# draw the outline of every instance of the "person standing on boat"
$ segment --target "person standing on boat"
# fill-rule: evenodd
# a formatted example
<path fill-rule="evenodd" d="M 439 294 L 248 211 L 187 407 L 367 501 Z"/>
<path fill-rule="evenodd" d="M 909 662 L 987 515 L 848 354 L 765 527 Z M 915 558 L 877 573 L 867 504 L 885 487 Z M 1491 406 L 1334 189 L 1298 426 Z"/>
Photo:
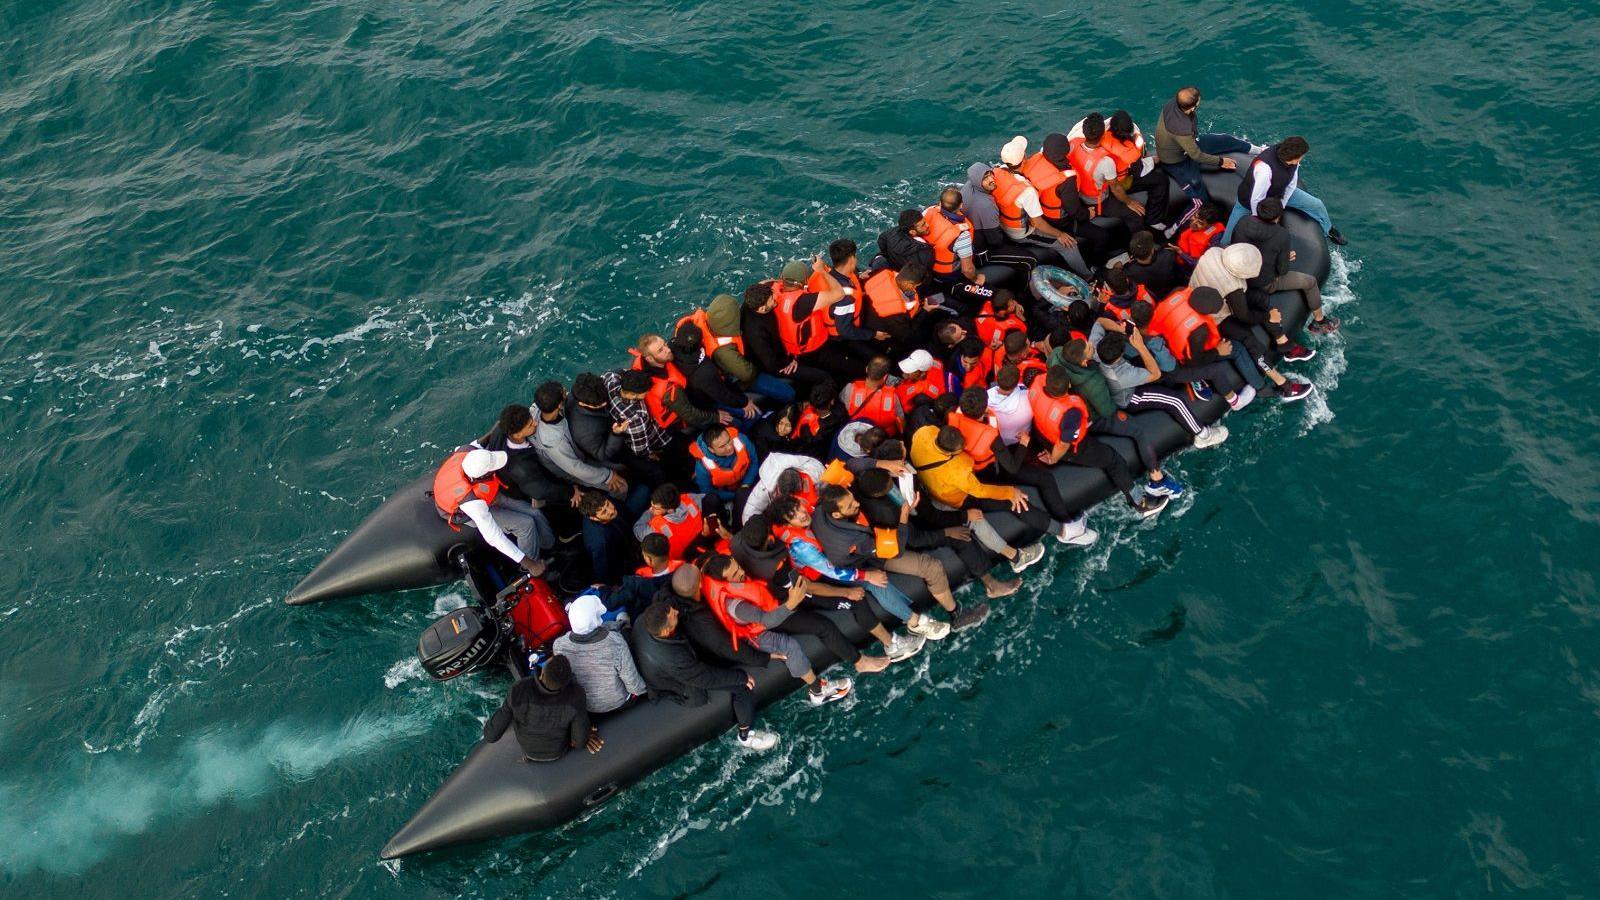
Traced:
<path fill-rule="evenodd" d="M 472 525 L 490 546 L 532 575 L 541 575 L 546 567 L 538 557 L 539 553 L 554 546 L 554 535 L 542 514 L 528 502 L 502 493 L 502 484 L 495 473 L 505 467 L 509 454 L 469 446 L 452 453 L 435 474 L 431 495 L 437 512 L 457 532 L 466 524 Z"/>
<path fill-rule="evenodd" d="M 1318 198 L 1303 189 L 1299 182 L 1300 166 L 1310 149 L 1307 140 L 1300 136 L 1290 136 L 1277 144 L 1269 146 L 1258 154 L 1243 175 L 1225 231 L 1224 244 L 1231 242 L 1236 225 L 1247 216 L 1257 212 L 1260 202 L 1269 197 L 1281 200 L 1286 208 L 1298 209 L 1314 220 L 1332 243 L 1342 246 L 1349 243 L 1333 225 L 1325 204 Z"/>

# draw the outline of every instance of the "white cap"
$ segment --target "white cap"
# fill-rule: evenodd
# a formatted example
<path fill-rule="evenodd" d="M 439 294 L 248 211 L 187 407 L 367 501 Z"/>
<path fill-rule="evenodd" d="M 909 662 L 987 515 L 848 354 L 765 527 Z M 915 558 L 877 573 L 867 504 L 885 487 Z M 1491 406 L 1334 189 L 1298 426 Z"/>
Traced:
<path fill-rule="evenodd" d="M 1002 162 L 1009 166 L 1017 166 L 1023 162 L 1026 152 L 1028 142 L 1025 136 L 1016 135 L 1001 148 L 1000 157 Z"/>
<path fill-rule="evenodd" d="M 599 596 L 592 592 L 585 592 L 572 600 L 567 606 L 566 610 L 571 630 L 574 634 L 582 635 L 590 633 L 602 627 L 602 619 L 606 609 Z"/>
<path fill-rule="evenodd" d="M 470 479 L 478 479 L 505 466 L 508 458 L 507 453 L 500 451 L 491 451 L 483 449 L 473 449 L 466 454 L 461 463 L 464 474 Z"/>
<path fill-rule="evenodd" d="M 925 372 L 933 366 L 934 361 L 930 353 L 919 348 L 898 364 L 903 374 L 910 374 L 914 372 Z"/>

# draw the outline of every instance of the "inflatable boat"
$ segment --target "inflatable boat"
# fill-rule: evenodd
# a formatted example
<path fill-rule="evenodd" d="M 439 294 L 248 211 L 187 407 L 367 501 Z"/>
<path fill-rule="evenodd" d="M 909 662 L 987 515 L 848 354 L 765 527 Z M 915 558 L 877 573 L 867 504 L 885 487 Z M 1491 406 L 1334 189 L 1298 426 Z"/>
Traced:
<path fill-rule="evenodd" d="M 560 825 L 595 807 L 695 747 L 729 731 L 734 722 L 729 704 L 714 702 L 694 709 L 667 702 L 644 702 L 596 719 L 605 737 L 605 748 L 597 754 L 574 752 L 554 763 L 527 764 L 512 733 L 492 742 L 479 741 L 454 773 L 380 851 L 387 859 Z M 393 495 L 341 542 L 285 599 L 296 605 L 381 592 L 425 587 L 458 580 L 468 570 L 468 585 L 486 607 L 506 577 L 493 563 L 472 566 L 472 534 L 453 531 L 439 518 L 427 493 L 434 473 L 428 472 Z M 1295 251 L 1293 268 L 1325 282 L 1331 263 L 1327 242 L 1316 224 L 1294 209 L 1283 218 Z M 1116 492 L 1100 470 L 1064 464 L 1052 470 L 1063 499 L 1076 510 L 1086 510 Z M 1191 446 L 1190 436 L 1166 414 L 1135 414 L 1134 425 L 1163 458 Z M 802 686 L 776 661 L 756 675 L 758 704 L 765 707 Z M 1302 293 L 1280 291 L 1271 298 L 1291 334 L 1303 328 L 1310 313 Z M 988 520 L 1009 543 L 1020 546 L 1042 536 L 1009 512 L 987 514 Z M 1212 198 L 1233 198 L 1240 178 L 1235 171 L 1216 171 L 1203 176 Z M 1221 397 L 1190 403 L 1196 418 L 1207 425 L 1220 420 L 1229 409 Z M 921 610 L 933 604 L 922 582 L 900 575 L 890 576 Z M 935 551 L 956 586 L 975 579 L 953 551 Z M 1105 436 L 1137 475 L 1144 471 L 1130 439 Z M 836 624 L 860 646 L 872 640 L 848 616 L 832 615 Z M 837 662 L 816 640 L 803 638 L 819 672 Z M 1174 182 L 1170 193 L 1180 209 L 1190 202 Z M 512 659 L 512 674 L 526 675 L 525 665 Z M 1233 155 L 1241 169 L 1250 162 L 1244 155 Z"/>

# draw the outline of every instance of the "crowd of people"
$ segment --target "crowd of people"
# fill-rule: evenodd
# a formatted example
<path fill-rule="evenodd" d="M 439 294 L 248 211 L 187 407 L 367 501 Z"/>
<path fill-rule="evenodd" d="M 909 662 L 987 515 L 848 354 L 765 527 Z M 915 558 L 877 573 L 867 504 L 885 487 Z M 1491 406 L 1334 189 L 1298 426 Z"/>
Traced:
<path fill-rule="evenodd" d="M 680 317 L 668 331 L 639 336 L 627 368 L 539 384 L 529 405 L 509 404 L 486 435 L 448 456 L 434 478 L 434 505 L 452 527 L 475 529 L 487 544 L 532 576 L 558 578 L 570 594 L 569 629 L 536 674 L 517 683 L 484 732 L 492 739 L 512 727 L 528 761 L 555 760 L 572 748 L 603 746 L 594 719 L 650 696 L 684 704 L 731 703 L 740 747 L 768 750 L 779 738 L 755 725 L 754 672 L 779 659 L 817 707 L 852 694 L 852 678 L 824 673 L 798 638 L 808 635 L 857 673 L 878 673 L 988 616 L 988 602 L 959 600 L 935 549 L 953 550 L 989 600 L 1016 592 L 1019 574 L 1046 555 L 1043 542 L 1013 546 L 987 519 L 996 510 L 1016 514 L 1030 533 L 1085 547 L 1098 537 L 1062 495 L 1053 468 L 1073 465 L 1102 471 L 1137 517 L 1153 517 L 1184 490 L 1134 424 L 1145 416 L 1169 416 L 1202 448 L 1224 442 L 1228 429 L 1196 420 L 1191 403 L 1220 394 L 1235 411 L 1265 397 L 1297 402 L 1315 389 L 1278 368 L 1313 357 L 1268 300 L 1275 290 L 1304 291 L 1314 335 L 1336 331 L 1339 320 L 1323 312 L 1315 279 L 1295 271 L 1283 210 L 1301 209 L 1341 244 L 1324 205 L 1300 186 L 1299 167 L 1310 147 L 1301 136 L 1258 148 L 1231 136 L 1197 133 L 1199 90 L 1186 86 L 1160 111 L 1152 153 L 1128 112 L 1092 113 L 1030 150 L 1018 135 L 924 208 L 905 210 L 865 257 L 851 238 Z M 1236 166 L 1222 153 L 1252 153 L 1231 209 L 1207 193 L 1202 171 Z M 891 574 L 920 585 L 942 611 L 919 613 Z M 843 634 L 829 612 L 852 618 L 877 644 L 865 652 Z M 1130 439 L 1145 472 L 1140 479 L 1112 443 Z"/>

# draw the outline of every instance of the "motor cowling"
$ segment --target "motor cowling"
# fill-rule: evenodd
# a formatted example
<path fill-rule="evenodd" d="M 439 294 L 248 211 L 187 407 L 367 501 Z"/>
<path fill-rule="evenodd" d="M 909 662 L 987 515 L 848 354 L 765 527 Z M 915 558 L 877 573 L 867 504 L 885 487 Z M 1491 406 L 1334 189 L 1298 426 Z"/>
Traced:
<path fill-rule="evenodd" d="M 479 606 L 460 608 L 427 627 L 419 638 L 418 655 L 424 669 L 435 681 L 444 681 L 478 670 L 496 658 L 506 643 L 508 632 Z"/>

